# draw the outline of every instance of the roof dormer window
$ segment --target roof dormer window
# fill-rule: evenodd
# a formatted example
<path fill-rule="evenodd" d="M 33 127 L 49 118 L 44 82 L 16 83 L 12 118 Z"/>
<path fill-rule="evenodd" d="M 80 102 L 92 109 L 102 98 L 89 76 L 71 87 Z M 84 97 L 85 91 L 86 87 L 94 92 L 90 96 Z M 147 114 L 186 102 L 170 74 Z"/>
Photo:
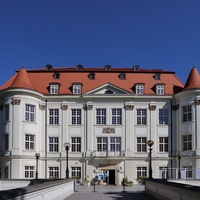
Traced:
<path fill-rule="evenodd" d="M 157 72 L 154 76 L 155 81 L 156 80 L 160 80 L 160 74 L 158 73 Z"/>
<path fill-rule="evenodd" d="M 60 84 L 58 83 L 50 83 L 50 94 L 59 94 Z"/>
<path fill-rule="evenodd" d="M 55 72 L 53 76 L 55 80 L 56 79 L 60 79 L 60 73 L 59 72 Z"/>
<path fill-rule="evenodd" d="M 75 67 L 77 67 L 77 71 L 82 71 L 84 69 L 83 65 L 79 64 Z"/>
<path fill-rule="evenodd" d="M 73 94 L 82 94 L 82 83 L 73 83 L 72 86 L 72 90 Z"/>
<path fill-rule="evenodd" d="M 96 73 L 92 72 L 90 74 L 89 72 L 88 78 L 91 80 L 95 80 L 95 74 Z"/>
<path fill-rule="evenodd" d="M 135 93 L 138 95 L 144 95 L 144 84 L 142 83 L 140 84 L 136 84 L 135 87 Z"/>
<path fill-rule="evenodd" d="M 120 73 L 119 77 L 121 81 L 122 80 L 126 80 L 126 74 L 124 73 Z"/>
<path fill-rule="evenodd" d="M 108 64 L 106 65 L 105 66 L 105 71 L 110 71 L 111 67 L 112 66 Z"/>
<path fill-rule="evenodd" d="M 157 84 L 156 87 L 156 94 L 159 95 L 164 95 L 165 93 L 165 85 L 163 84 Z"/>

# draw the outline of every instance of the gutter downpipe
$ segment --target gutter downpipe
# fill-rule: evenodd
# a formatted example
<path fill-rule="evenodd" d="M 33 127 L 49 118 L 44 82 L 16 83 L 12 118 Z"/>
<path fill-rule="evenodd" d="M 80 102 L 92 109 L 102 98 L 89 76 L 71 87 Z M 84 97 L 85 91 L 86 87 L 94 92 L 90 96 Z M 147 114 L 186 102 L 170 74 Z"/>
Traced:
<path fill-rule="evenodd" d="M 47 138 L 48 140 L 47 135 L 47 100 L 45 100 L 45 179 L 47 179 Z"/>

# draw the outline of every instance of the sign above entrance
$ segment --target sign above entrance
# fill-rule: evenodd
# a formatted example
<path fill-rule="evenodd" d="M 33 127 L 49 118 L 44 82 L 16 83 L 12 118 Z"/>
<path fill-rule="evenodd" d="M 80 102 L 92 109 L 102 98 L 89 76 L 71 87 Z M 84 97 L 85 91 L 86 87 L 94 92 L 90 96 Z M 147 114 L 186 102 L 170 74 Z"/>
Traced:
<path fill-rule="evenodd" d="M 102 133 L 115 133 L 115 128 L 110 128 L 106 127 L 108 128 L 103 128 L 102 131 Z"/>

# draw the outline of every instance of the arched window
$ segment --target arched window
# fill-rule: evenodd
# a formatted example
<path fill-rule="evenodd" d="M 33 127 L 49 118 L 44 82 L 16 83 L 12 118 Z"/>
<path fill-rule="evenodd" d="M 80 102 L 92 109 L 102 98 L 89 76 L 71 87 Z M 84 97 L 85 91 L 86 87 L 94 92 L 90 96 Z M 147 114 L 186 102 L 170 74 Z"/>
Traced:
<path fill-rule="evenodd" d="M 106 92 L 105 90 L 105 94 L 113 94 L 113 91 L 109 90 L 107 90 Z"/>

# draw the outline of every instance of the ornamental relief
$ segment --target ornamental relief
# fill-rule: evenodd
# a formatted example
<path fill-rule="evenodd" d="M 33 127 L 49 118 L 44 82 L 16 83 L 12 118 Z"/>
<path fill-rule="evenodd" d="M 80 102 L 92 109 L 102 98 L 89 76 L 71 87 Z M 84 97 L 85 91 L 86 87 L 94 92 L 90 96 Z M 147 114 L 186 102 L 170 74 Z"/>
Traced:
<path fill-rule="evenodd" d="M 115 128 L 110 128 L 106 127 L 108 128 L 103 128 L 102 131 L 102 133 L 108 133 L 106 134 L 115 133 Z"/>
<path fill-rule="evenodd" d="M 84 110 L 92 110 L 93 106 L 94 105 L 90 105 L 84 104 L 83 107 Z"/>
<path fill-rule="evenodd" d="M 196 99 L 196 105 L 200 105 L 200 99 Z"/>
<path fill-rule="evenodd" d="M 66 110 L 68 109 L 68 105 L 61 105 L 61 110 L 65 111 Z"/>
<path fill-rule="evenodd" d="M 12 99 L 11 104 L 14 105 L 20 105 L 21 100 L 19 99 Z"/>
<path fill-rule="evenodd" d="M 149 107 L 150 111 L 155 111 L 156 110 L 156 106 L 154 105 L 150 105 Z"/>
<path fill-rule="evenodd" d="M 135 105 L 124 105 L 124 109 L 127 110 L 133 110 L 134 106 Z"/>
<path fill-rule="evenodd" d="M 39 104 L 39 109 L 43 111 L 44 109 L 45 111 L 46 106 L 44 105 Z"/>

